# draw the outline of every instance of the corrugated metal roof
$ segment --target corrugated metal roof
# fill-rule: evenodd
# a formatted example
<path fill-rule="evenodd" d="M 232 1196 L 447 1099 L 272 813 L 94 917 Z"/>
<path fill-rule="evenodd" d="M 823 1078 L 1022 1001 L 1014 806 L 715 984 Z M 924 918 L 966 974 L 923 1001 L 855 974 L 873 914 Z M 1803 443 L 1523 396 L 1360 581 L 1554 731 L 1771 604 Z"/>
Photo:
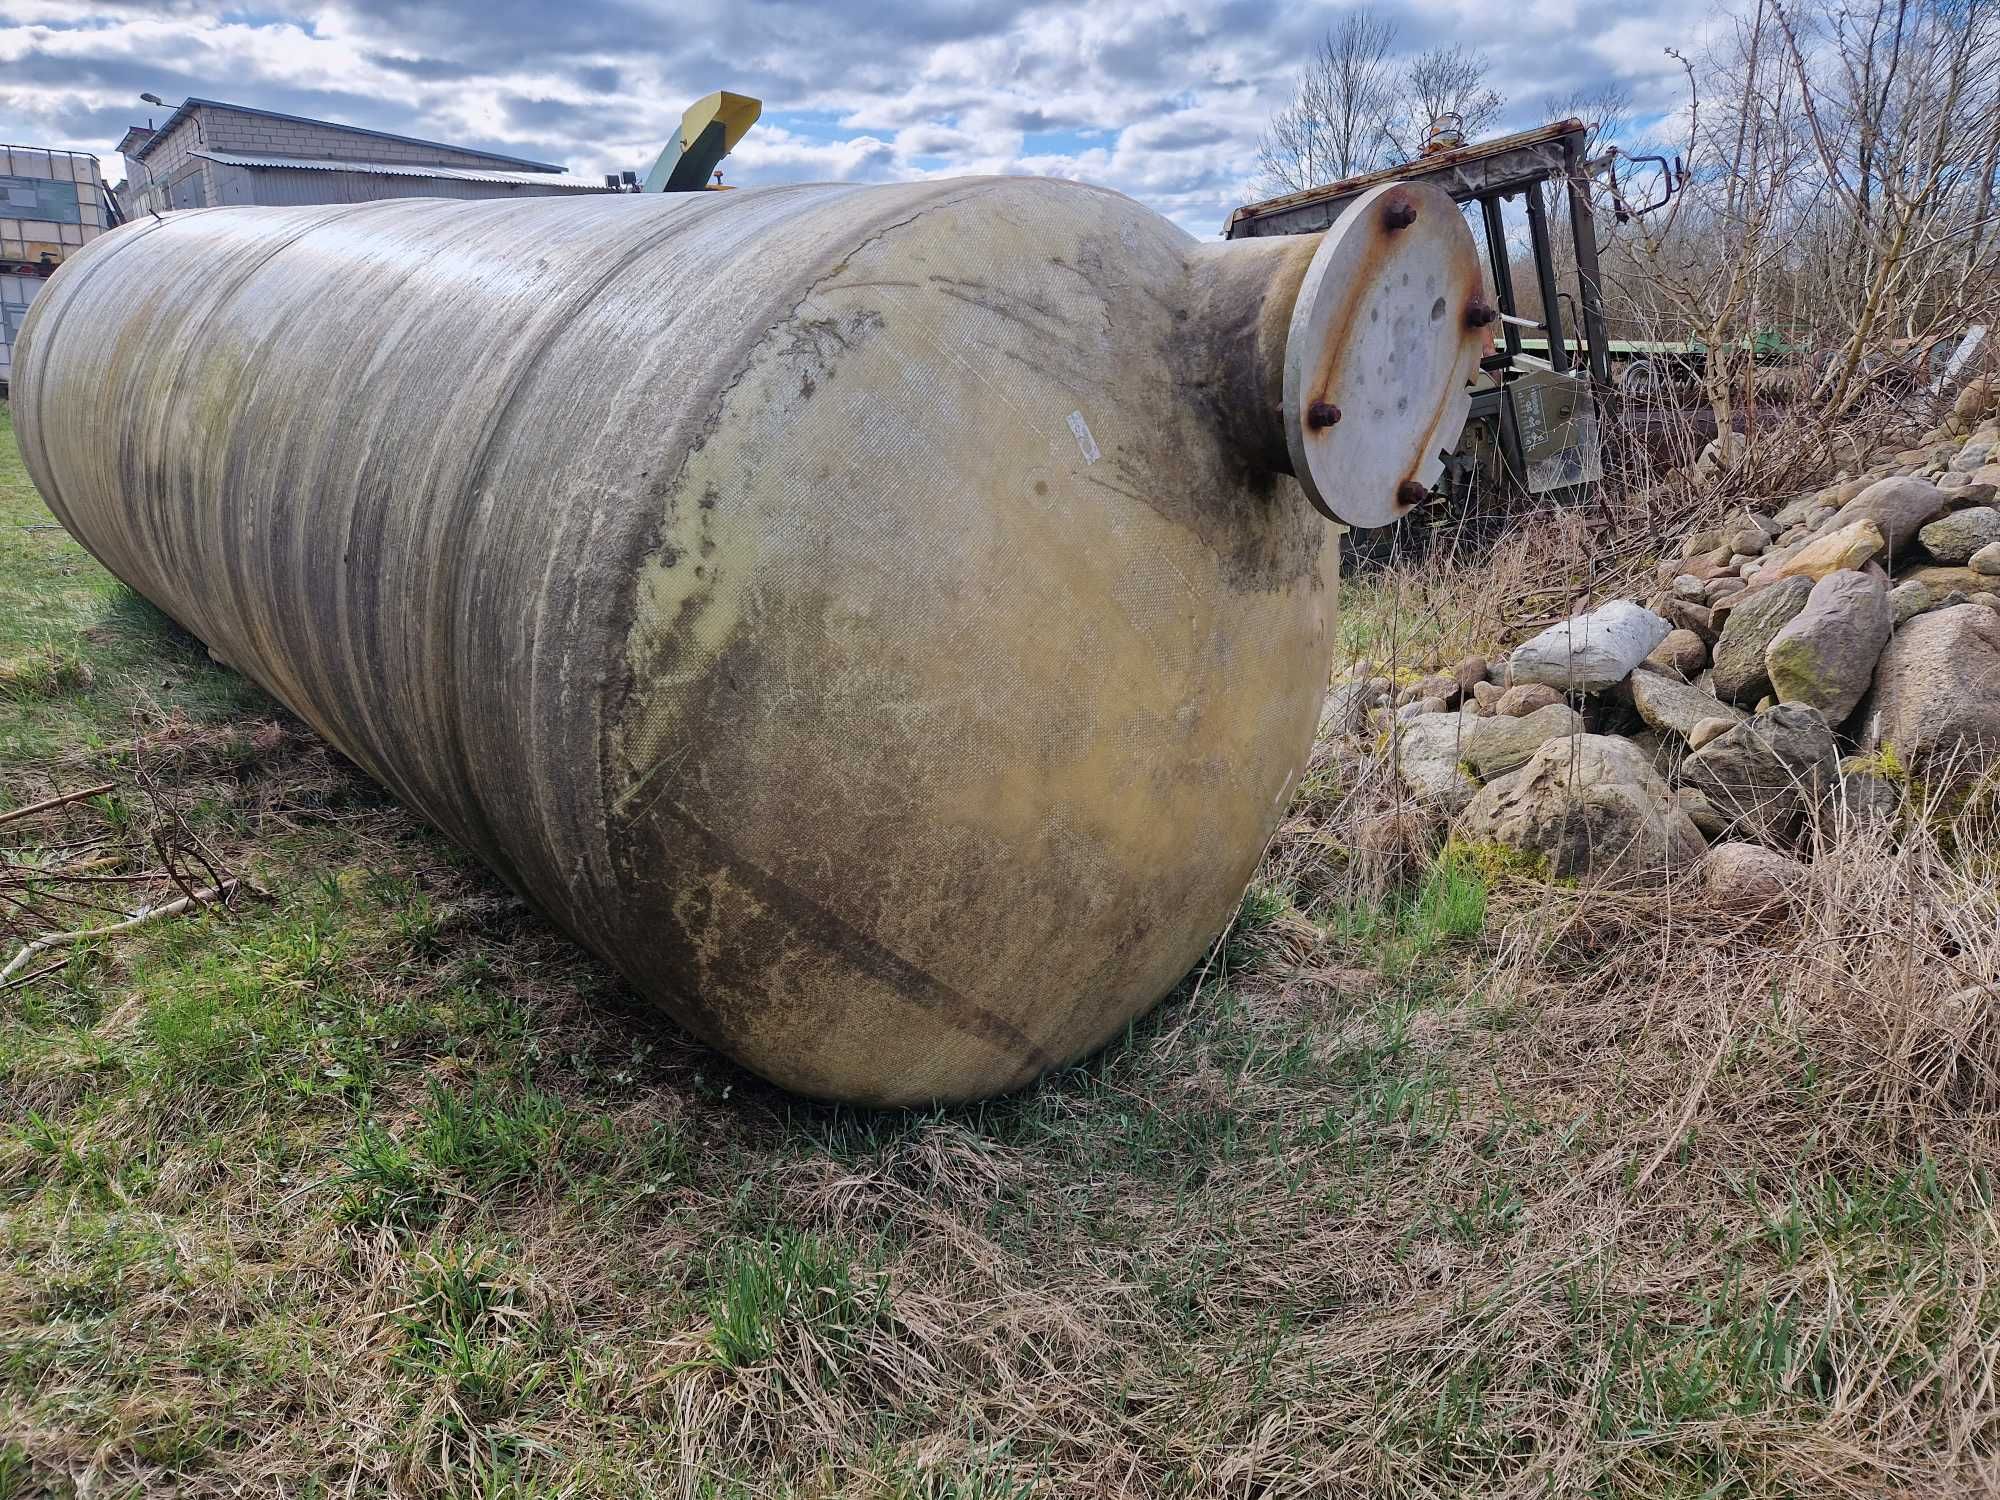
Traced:
<path fill-rule="evenodd" d="M 612 191 L 602 183 L 560 173 L 517 171 L 256 154 L 204 149 L 190 153 L 218 164 L 258 169 L 297 169 L 519 185 L 583 193 Z"/>
<path fill-rule="evenodd" d="M 161 127 L 131 153 L 135 159 L 144 159 L 188 115 L 202 107 L 224 110 L 292 123 L 327 127 L 349 133 L 407 144 L 461 152 L 517 167 L 548 172 L 561 172 L 562 167 L 469 147 L 459 146 L 331 121 L 313 119 L 256 107 L 190 96 L 174 109 Z"/>

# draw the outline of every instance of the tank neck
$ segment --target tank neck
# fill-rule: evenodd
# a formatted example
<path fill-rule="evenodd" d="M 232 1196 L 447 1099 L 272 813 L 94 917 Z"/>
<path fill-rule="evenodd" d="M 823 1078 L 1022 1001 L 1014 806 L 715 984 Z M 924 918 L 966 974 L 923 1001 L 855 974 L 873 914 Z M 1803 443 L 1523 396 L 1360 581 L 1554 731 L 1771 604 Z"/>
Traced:
<path fill-rule="evenodd" d="M 1253 466 L 1265 472 L 1291 474 L 1294 468 L 1285 428 L 1285 363 L 1289 331 L 1300 288 L 1323 235 L 1280 236 L 1197 246 L 1189 256 L 1186 337 L 1179 352 L 1183 378 L 1224 437 Z"/>
<path fill-rule="evenodd" d="M 1363 192 L 1323 234 L 1275 236 L 1193 247 L 1188 254 L 1184 333 L 1177 353 L 1181 382 L 1227 442 L 1256 470 L 1294 475 L 1310 503 L 1328 518 L 1363 527 L 1390 524 L 1424 501 L 1463 431 L 1487 321 L 1477 249 L 1456 203 L 1436 186 L 1396 181 Z"/>

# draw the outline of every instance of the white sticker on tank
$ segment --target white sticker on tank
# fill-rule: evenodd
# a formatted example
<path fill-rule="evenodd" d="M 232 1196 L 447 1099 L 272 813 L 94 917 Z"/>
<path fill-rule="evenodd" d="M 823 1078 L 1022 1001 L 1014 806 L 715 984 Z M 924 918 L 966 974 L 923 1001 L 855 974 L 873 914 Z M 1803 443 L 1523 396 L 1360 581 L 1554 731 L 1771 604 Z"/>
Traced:
<path fill-rule="evenodd" d="M 1085 419 L 1080 411 L 1071 412 L 1067 419 L 1067 423 L 1074 435 L 1086 464 L 1094 464 L 1102 456 Z"/>

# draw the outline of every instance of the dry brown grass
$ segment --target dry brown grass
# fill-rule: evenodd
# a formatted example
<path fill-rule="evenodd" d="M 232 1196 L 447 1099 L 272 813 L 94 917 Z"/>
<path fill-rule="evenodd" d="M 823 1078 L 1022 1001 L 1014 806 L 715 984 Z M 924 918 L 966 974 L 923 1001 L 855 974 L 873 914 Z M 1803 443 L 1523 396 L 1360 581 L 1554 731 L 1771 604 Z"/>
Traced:
<path fill-rule="evenodd" d="M 752 1080 L 630 1004 L 610 977 L 310 741 L 219 702 L 220 673 L 192 658 L 174 668 L 207 709 L 158 708 L 161 673 L 129 678 L 99 656 L 94 685 L 62 700 L 77 726 L 68 749 L 0 764 L 10 805 L 89 772 L 128 777 L 134 746 L 199 837 L 276 899 L 80 952 L 61 975 L 0 997 L 0 1494 L 688 1496 L 1950 1495 L 2000 1488 L 2000 1312 L 1992 1176 L 2000 1156 L 2000 947 L 1992 816 L 1977 799 L 1828 841 L 1792 909 L 1755 922 L 1712 911 L 1691 882 L 1623 892 L 1544 885 L 1471 861 L 1419 822 L 1356 837 L 1400 801 L 1371 758 L 1325 745 L 1234 926 L 1181 992 L 1099 1057 L 986 1107 L 883 1115 L 804 1105 Z M 1559 516 L 1495 556 L 1357 586 L 1355 652 L 1412 671 L 1502 636 L 1508 590 L 1589 537 L 1585 519 Z M 0 830 L 11 852 L 103 834 L 111 813 L 94 803 Z"/>

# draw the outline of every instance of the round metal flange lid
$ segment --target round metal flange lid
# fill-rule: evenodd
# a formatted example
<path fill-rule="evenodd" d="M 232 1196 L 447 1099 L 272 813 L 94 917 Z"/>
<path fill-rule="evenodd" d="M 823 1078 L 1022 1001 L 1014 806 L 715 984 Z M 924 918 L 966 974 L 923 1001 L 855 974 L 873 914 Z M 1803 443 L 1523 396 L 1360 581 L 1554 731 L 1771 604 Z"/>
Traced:
<path fill-rule="evenodd" d="M 1393 182 L 1371 189 L 1356 199 L 1324 235 L 1297 294 L 1288 336 L 1284 378 L 1284 419 L 1293 472 L 1316 508 L 1331 518 L 1362 528 L 1390 524 L 1420 503 L 1443 469 L 1443 454 L 1457 445 L 1470 406 L 1470 386 L 1483 346 L 1484 303 L 1477 247 L 1456 203 L 1436 186 Z"/>

